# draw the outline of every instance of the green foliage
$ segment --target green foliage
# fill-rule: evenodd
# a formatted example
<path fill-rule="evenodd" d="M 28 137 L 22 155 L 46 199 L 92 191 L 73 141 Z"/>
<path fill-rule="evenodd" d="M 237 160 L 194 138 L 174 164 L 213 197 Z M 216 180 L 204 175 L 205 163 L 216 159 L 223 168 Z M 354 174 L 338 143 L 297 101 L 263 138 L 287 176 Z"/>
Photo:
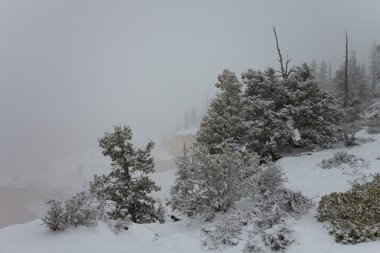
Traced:
<path fill-rule="evenodd" d="M 353 185 L 352 189 L 343 193 L 337 193 L 335 192 L 322 197 L 318 209 L 318 221 L 322 222 L 327 221 L 330 223 L 331 227 L 330 231 L 335 237 L 337 242 L 340 242 L 346 244 L 354 244 L 378 239 L 380 236 L 380 176 L 379 174 L 374 177 L 373 181 L 363 184 L 357 184 Z"/>
<path fill-rule="evenodd" d="M 218 153 L 222 147 L 223 143 L 227 143 L 231 145 L 235 145 L 241 143 L 242 129 L 242 122 L 240 117 L 241 105 L 241 89 L 242 85 L 237 78 L 234 73 L 228 70 L 224 70 L 218 77 L 218 83 L 215 84 L 221 91 L 211 103 L 209 111 L 204 117 L 201 123 L 199 132 L 197 134 L 197 141 L 202 143 L 208 147 L 211 153 Z"/>
<path fill-rule="evenodd" d="M 116 220 L 122 220 L 131 219 L 132 222 L 139 223 L 145 223 L 157 221 L 156 212 L 154 207 L 155 201 L 149 194 L 153 191 L 161 189 L 149 178 L 149 174 L 154 172 L 154 162 L 151 156 L 151 152 L 154 146 L 153 142 L 149 142 L 145 149 L 137 149 L 130 142 L 132 138 L 132 130 L 127 126 L 114 126 L 114 132 L 110 133 L 105 133 L 105 137 L 99 139 L 99 144 L 103 151 L 103 155 L 111 158 L 112 171 L 108 175 L 96 176 L 95 174 L 94 181 L 90 183 L 90 192 L 96 196 L 100 200 L 106 201 L 106 211 L 110 218 Z"/>
<path fill-rule="evenodd" d="M 370 134 L 376 134 L 380 133 L 380 117 L 378 114 L 377 116 L 379 117 L 375 117 L 369 120 L 367 123 L 368 128 L 367 131 Z"/>
<path fill-rule="evenodd" d="M 181 157 L 177 159 L 177 163 L 178 169 L 176 181 L 171 190 L 171 199 L 170 203 L 173 208 L 184 214 L 189 216 L 196 215 L 204 215 L 207 219 L 211 219 L 216 212 L 225 212 L 231 208 L 235 202 L 241 198 L 243 194 L 247 194 L 247 189 L 251 184 L 250 178 L 257 173 L 258 169 L 259 160 L 257 156 L 243 151 L 235 151 L 227 145 L 223 146 L 218 154 L 208 154 L 208 147 L 200 144 L 196 144 L 191 151 L 191 156 L 187 152 Z"/>
<path fill-rule="evenodd" d="M 287 95 L 285 90 L 282 85 L 279 85 L 278 80 L 273 69 L 269 69 L 263 72 L 250 69 L 241 75 L 246 88 L 243 97 L 243 108 L 240 115 L 244 123 L 244 133 L 243 142 L 249 150 L 257 153 L 263 157 L 270 157 L 276 160 L 279 156 L 279 150 L 280 146 L 288 143 L 293 136 L 293 132 L 287 123 L 288 119 L 288 115 L 285 106 L 287 99 Z"/>
<path fill-rule="evenodd" d="M 289 104 L 288 106 L 293 123 L 293 127 L 299 130 L 301 139 L 299 145 L 311 147 L 315 149 L 328 148 L 333 143 L 341 140 L 343 136 L 341 126 L 342 114 L 337 108 L 333 100 L 328 94 L 321 90 L 317 81 L 312 77 L 310 68 L 305 64 L 296 69 L 295 73 L 286 81 L 286 86 L 288 90 L 289 98 Z"/>
<path fill-rule="evenodd" d="M 276 72 L 270 68 L 263 72 L 250 69 L 242 75 L 242 85 L 233 73 L 225 69 L 222 74 L 217 77 L 219 82 L 215 85 L 220 88 L 220 92 L 212 102 L 210 108 L 204 118 L 197 136 L 197 141 L 209 147 L 209 153 L 219 153 L 222 145 L 227 144 L 234 148 L 240 148 L 245 147 L 248 151 L 257 153 L 262 157 L 268 157 L 274 160 L 278 159 L 281 148 L 286 145 L 309 147 L 316 149 L 329 147 L 333 143 L 341 140 L 343 136 L 341 125 L 343 115 L 337 107 L 334 100 L 326 93 L 321 90 L 319 85 L 312 75 L 310 67 L 305 64 L 296 69 L 287 79 L 276 77 Z M 299 138 L 294 134 L 299 132 Z M 244 84 L 244 90 L 241 89 Z"/>

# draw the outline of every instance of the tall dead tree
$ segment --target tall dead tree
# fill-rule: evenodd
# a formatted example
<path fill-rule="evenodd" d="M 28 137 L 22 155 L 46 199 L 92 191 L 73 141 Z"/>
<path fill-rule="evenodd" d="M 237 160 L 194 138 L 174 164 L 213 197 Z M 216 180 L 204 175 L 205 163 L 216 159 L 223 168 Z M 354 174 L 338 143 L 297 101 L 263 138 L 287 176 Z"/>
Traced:
<path fill-rule="evenodd" d="M 375 42 L 372 49 L 371 48 L 370 61 L 370 72 L 369 72 L 371 79 L 372 93 L 375 97 L 376 93 L 376 89 L 378 82 L 380 79 L 380 45 L 377 45 Z"/>
<path fill-rule="evenodd" d="M 348 39 L 347 30 L 345 33 L 345 65 L 344 82 L 344 108 L 347 108 L 348 106 L 348 94 L 349 90 L 348 85 Z"/>
<path fill-rule="evenodd" d="M 282 55 L 280 50 L 278 37 L 277 34 L 275 26 L 273 26 L 273 32 L 275 37 L 277 50 L 279 57 L 278 61 L 280 62 L 280 70 L 281 76 L 285 79 L 287 79 L 292 72 L 294 71 L 294 67 L 288 68 L 289 67 L 290 59 L 289 60 L 287 56 L 287 58 L 285 64 L 284 63 Z"/>

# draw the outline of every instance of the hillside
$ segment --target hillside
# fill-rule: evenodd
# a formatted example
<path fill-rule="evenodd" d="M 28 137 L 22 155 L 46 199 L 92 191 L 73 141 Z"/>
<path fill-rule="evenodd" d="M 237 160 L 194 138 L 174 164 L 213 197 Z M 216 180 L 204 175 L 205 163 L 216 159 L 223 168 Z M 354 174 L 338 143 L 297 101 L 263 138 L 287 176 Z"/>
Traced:
<path fill-rule="evenodd" d="M 52 233 L 37 220 L 24 224 L 7 227 L 0 230 L 0 253 L 19 253 L 28 252 L 32 253 L 53 252 L 94 252 L 133 252 L 137 253 L 144 252 L 206 252 L 207 250 L 201 246 L 200 226 L 205 224 L 202 220 L 184 220 L 177 222 L 170 222 L 163 224 L 132 225 L 129 230 L 123 232 L 115 236 L 109 229 L 105 223 L 99 222 L 97 226 L 92 228 L 82 227 L 69 229 L 63 232 Z M 296 156 L 282 158 L 278 162 L 284 169 L 287 179 L 286 185 L 291 189 L 301 191 L 316 203 L 319 201 L 320 197 L 334 191 L 347 191 L 350 187 L 350 183 L 354 181 L 363 181 L 369 178 L 371 174 L 380 173 L 380 135 L 369 135 L 363 130 L 357 134 L 361 145 L 348 148 L 339 148 L 317 152 L 300 154 Z M 316 207 L 314 207 L 308 215 L 303 216 L 301 220 L 292 222 L 295 241 L 286 252 L 295 253 L 314 252 L 318 253 L 325 252 L 343 253 L 358 252 L 379 252 L 380 246 L 380 241 L 351 245 L 344 245 L 336 243 L 333 237 L 329 235 L 323 224 L 315 220 Z M 330 169 L 322 169 L 319 165 L 323 159 L 331 158 L 337 152 L 346 152 L 362 158 L 368 162 L 366 166 L 353 168 L 345 167 L 337 167 Z M 155 173 L 153 177 L 162 188 L 161 192 L 157 193 L 156 197 L 163 199 L 168 197 L 170 187 L 174 181 L 174 170 Z M 241 242 L 236 246 L 224 248 L 221 252 L 240 252 L 246 243 Z"/>

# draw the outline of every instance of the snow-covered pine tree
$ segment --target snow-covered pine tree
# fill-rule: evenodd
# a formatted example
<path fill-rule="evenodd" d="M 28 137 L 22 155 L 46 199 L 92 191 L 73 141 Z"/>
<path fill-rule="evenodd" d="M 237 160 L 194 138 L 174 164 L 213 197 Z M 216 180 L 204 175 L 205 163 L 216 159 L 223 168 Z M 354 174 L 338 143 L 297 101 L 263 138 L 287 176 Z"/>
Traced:
<path fill-rule="evenodd" d="M 129 126 L 114 126 L 114 132 L 105 134 L 103 138 L 99 139 L 99 144 L 103 151 L 103 155 L 111 158 L 112 171 L 107 175 L 99 176 L 95 175 L 94 181 L 90 183 L 90 190 L 99 200 L 107 200 L 108 214 L 111 219 L 118 220 L 124 220 L 129 219 L 133 222 L 138 223 L 145 223 L 152 222 L 157 220 L 154 206 L 155 202 L 153 198 L 148 195 L 153 191 L 161 189 L 149 178 L 149 174 L 154 172 L 154 162 L 151 156 L 151 152 L 154 146 L 154 142 L 149 142 L 145 149 L 136 149 L 134 145 L 130 142 L 132 138 L 132 131 Z"/>
<path fill-rule="evenodd" d="M 242 74 L 242 78 L 245 88 L 242 100 L 242 109 L 241 113 L 244 123 L 244 136 L 243 140 L 248 150 L 253 151 L 264 157 L 270 157 L 274 159 L 279 158 L 279 147 L 284 144 L 288 143 L 294 133 L 287 124 L 287 111 L 285 107 L 287 100 L 287 95 L 285 90 L 278 80 L 273 69 L 267 69 L 264 73 L 260 71 L 255 71 L 250 68 L 247 72 Z"/>
<path fill-rule="evenodd" d="M 247 185 L 252 181 L 251 178 L 259 171 L 259 159 L 257 155 L 242 151 L 235 151 L 228 145 L 219 146 L 219 153 L 215 154 L 209 154 L 207 146 L 198 143 L 193 146 L 191 155 L 185 154 L 181 157 L 177 159 L 178 170 L 176 182 L 171 190 L 171 206 L 176 210 L 188 216 L 197 215 L 203 215 L 208 219 L 212 218 L 216 212 L 224 212 L 231 208 L 236 201 L 246 194 L 245 190 L 249 188 Z"/>
<path fill-rule="evenodd" d="M 288 106 L 294 129 L 298 129 L 301 138 L 300 143 L 303 146 L 308 146 L 314 148 L 327 148 L 330 144 L 342 139 L 342 131 L 341 126 L 342 114 L 335 102 L 328 94 L 320 89 L 318 83 L 312 75 L 311 69 L 306 63 L 301 66 L 296 68 L 295 71 L 290 78 L 284 81 L 286 87 L 288 92 L 289 102 Z"/>
<path fill-rule="evenodd" d="M 241 139 L 243 134 L 242 129 L 242 120 L 240 116 L 241 108 L 241 91 L 242 85 L 239 81 L 234 73 L 228 70 L 224 70 L 218 77 L 218 83 L 216 83 L 216 87 L 221 91 L 211 103 L 210 107 L 207 113 L 204 117 L 197 135 L 197 141 L 205 145 L 209 148 L 209 152 L 214 153 L 219 153 L 223 145 L 227 143 L 233 146 L 241 144 Z"/>

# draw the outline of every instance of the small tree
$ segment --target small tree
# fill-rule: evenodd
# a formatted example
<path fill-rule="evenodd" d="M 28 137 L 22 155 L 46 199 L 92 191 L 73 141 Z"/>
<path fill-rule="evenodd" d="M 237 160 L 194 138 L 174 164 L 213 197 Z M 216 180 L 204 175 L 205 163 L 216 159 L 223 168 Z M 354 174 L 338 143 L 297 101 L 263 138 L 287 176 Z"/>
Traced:
<path fill-rule="evenodd" d="M 157 220 L 156 214 L 154 206 L 155 202 L 153 198 L 148 195 L 153 191 L 158 191 L 160 188 L 150 179 L 148 175 L 154 172 L 154 162 L 151 156 L 151 152 L 154 146 L 154 142 L 149 142 L 145 149 L 137 149 L 130 142 L 132 138 L 132 130 L 127 126 L 114 126 L 114 132 L 105 134 L 103 138 L 99 139 L 99 144 L 103 151 L 103 155 L 111 158 L 112 171 L 109 175 L 95 176 L 94 181 L 90 183 L 90 191 L 100 200 L 106 199 L 108 208 L 107 213 L 111 219 L 120 220 L 131 219 L 132 222 L 139 223 L 145 223 L 152 222 Z"/>

